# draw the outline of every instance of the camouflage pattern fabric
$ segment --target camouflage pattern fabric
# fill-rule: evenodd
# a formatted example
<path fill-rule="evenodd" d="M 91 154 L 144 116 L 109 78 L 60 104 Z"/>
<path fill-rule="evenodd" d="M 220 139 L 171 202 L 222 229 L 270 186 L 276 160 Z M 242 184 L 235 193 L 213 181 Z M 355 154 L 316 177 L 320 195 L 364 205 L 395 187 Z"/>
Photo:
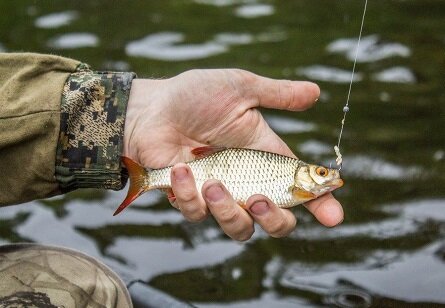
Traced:
<path fill-rule="evenodd" d="M 11 245 L 0 246 L 0 308 L 36 307 L 43 308 L 63 307 L 68 308 L 81 308 L 85 307 L 100 308 L 132 308 L 132 303 L 127 288 L 118 276 L 102 263 L 77 251 L 58 247 L 44 246 L 36 244 L 15 244 Z"/>
<path fill-rule="evenodd" d="M 107 72 L 94 72 L 85 64 L 81 64 L 75 72 L 71 74 L 64 86 L 62 95 L 60 133 L 57 149 L 56 166 L 56 176 L 63 193 L 78 188 L 102 188 L 118 190 L 124 186 L 127 178 L 120 161 L 123 145 L 123 136 L 125 115 L 132 79 L 136 77 L 134 73 Z"/>

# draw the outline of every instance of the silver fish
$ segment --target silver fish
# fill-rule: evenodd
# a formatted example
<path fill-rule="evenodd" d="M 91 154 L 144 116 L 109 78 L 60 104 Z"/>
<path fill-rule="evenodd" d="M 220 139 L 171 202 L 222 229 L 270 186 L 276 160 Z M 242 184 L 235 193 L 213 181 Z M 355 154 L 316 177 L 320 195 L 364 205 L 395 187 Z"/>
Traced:
<path fill-rule="evenodd" d="M 217 179 L 223 184 L 241 206 L 244 206 L 248 198 L 255 194 L 261 194 L 266 196 L 280 208 L 289 208 L 313 199 L 342 186 L 343 182 L 337 169 L 327 168 L 322 166 L 306 163 L 299 159 L 285 156 L 274 153 L 250 149 L 214 147 L 201 147 L 191 151 L 197 159 L 187 163 L 193 174 L 199 192 L 204 184 L 208 179 Z M 117 209 L 114 215 L 118 214 L 140 195 L 149 190 L 160 189 L 166 192 L 170 198 L 175 199 L 171 189 L 170 176 L 172 166 L 159 169 L 146 169 L 127 157 L 123 157 L 122 159 L 129 172 L 130 180 L 130 187 L 126 198 Z"/>

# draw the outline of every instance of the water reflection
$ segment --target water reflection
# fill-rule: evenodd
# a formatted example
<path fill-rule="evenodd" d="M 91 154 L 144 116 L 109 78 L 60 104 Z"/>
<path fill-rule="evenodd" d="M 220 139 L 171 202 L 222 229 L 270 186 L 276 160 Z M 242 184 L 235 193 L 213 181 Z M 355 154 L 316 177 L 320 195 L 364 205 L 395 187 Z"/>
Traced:
<path fill-rule="evenodd" d="M 314 140 L 309 140 L 302 143 L 298 146 L 298 151 L 304 154 L 316 156 L 319 156 L 327 154 L 332 154 L 333 152 L 333 146 Z"/>
<path fill-rule="evenodd" d="M 236 16 L 246 18 L 254 18 L 271 15 L 274 14 L 274 8 L 272 5 L 262 4 L 247 4 L 249 5 L 244 5 L 237 8 L 236 7 L 235 14 Z"/>
<path fill-rule="evenodd" d="M 371 222 L 358 224 L 342 225 L 334 229 L 327 229 L 320 226 L 302 227 L 297 232 L 292 235 L 293 238 L 318 240 L 347 238 L 354 237 L 364 237 L 378 239 L 400 238 L 404 237 L 406 238 L 420 234 L 432 226 L 431 221 L 439 223 L 445 223 L 445 200 L 441 199 L 427 199 L 413 202 L 385 205 L 381 206 L 381 211 L 395 217 L 380 220 L 377 222 Z"/>
<path fill-rule="evenodd" d="M 360 46 L 357 52 L 357 62 L 373 62 L 388 58 L 397 56 L 404 57 L 409 57 L 411 54 L 411 50 L 403 44 L 391 42 L 386 42 L 380 39 L 378 35 L 370 35 L 368 36 L 362 37 Z M 332 53 L 337 53 L 344 54 L 350 61 L 354 60 L 356 53 L 356 48 L 358 39 L 346 39 L 342 38 L 334 41 L 327 46 L 327 50 Z"/>
<path fill-rule="evenodd" d="M 194 2 L 201 4 L 211 5 L 219 7 L 231 6 L 232 5 L 239 4 L 256 2 L 256 0 L 194 0 Z"/>
<path fill-rule="evenodd" d="M 41 28 L 48 29 L 53 28 L 57 28 L 62 26 L 69 25 L 72 21 L 76 20 L 79 16 L 78 12 L 74 11 L 66 11 L 64 12 L 54 13 L 38 17 L 35 21 L 34 23 L 36 27 Z"/>
<path fill-rule="evenodd" d="M 433 158 L 436 161 L 440 161 L 444 159 L 445 157 L 445 151 L 441 150 L 439 150 L 434 153 Z"/>
<path fill-rule="evenodd" d="M 126 46 L 125 51 L 130 56 L 136 56 L 165 61 L 182 61 L 207 58 L 216 55 L 229 52 L 231 46 L 249 44 L 259 41 L 265 42 L 281 40 L 285 39 L 285 34 L 281 32 L 277 32 L 276 29 L 272 29 L 268 32 L 262 32 L 255 36 L 248 33 L 243 33 L 225 32 L 216 34 L 211 40 L 198 44 L 194 44 L 186 43 L 186 35 L 178 32 L 161 32 L 149 35 L 139 40 L 129 42 Z"/>
<path fill-rule="evenodd" d="M 444 265 L 435 255 L 435 253 L 444 243 L 431 245 L 414 253 L 406 253 L 396 260 L 386 265 L 379 267 L 367 267 L 362 264 L 345 267 L 338 264 L 334 266 L 313 268 L 308 270 L 304 264 L 304 269 L 299 265 L 286 265 L 286 270 L 280 282 L 283 287 L 301 289 L 319 294 L 322 289 L 324 294 L 329 294 L 336 291 L 344 285 L 352 285 L 357 286 L 368 294 L 372 294 L 392 298 L 397 298 L 412 302 L 441 302 L 443 295 L 443 281 L 445 281 L 445 272 L 442 270 Z M 423 292 L 414 292 L 422 285 Z"/>
<path fill-rule="evenodd" d="M 237 301 L 230 303 L 222 303 L 216 304 L 200 303 L 196 306 L 206 308 L 216 308 L 220 307 L 231 308 L 255 308 L 262 307 L 285 308 L 306 307 L 308 308 L 313 307 L 317 307 L 316 305 L 312 305 L 309 301 L 290 296 L 284 297 L 274 292 L 264 292 L 258 299 L 252 300 L 241 301 Z"/>
<path fill-rule="evenodd" d="M 127 265 L 126 267 L 132 269 L 133 273 L 135 277 L 144 277 L 144 279 L 150 279 L 155 276 L 161 274 L 181 272 L 191 269 L 204 268 L 218 264 L 222 264 L 225 261 L 238 255 L 244 250 L 244 246 L 234 241 L 224 240 L 214 241 L 210 243 L 200 244 L 195 246 L 191 249 L 184 246 L 184 242 L 180 240 L 173 240 L 140 239 L 133 237 L 118 237 L 114 242 L 114 244 L 106 249 L 107 254 L 119 257 L 125 261 Z M 176 258 L 168 256 L 180 256 L 181 263 Z"/>
<path fill-rule="evenodd" d="M 232 33 L 226 32 L 228 33 L 221 33 L 216 35 L 215 37 L 215 41 L 222 44 L 227 45 L 239 45 L 252 43 L 254 40 L 254 36 L 248 33 Z"/>
<path fill-rule="evenodd" d="M 88 47 L 97 47 L 99 44 L 99 39 L 96 35 L 89 33 L 66 33 L 68 34 L 63 34 L 49 40 L 47 44 L 49 48 L 50 47 L 56 49 L 72 49 Z"/>
<path fill-rule="evenodd" d="M 373 79 L 382 82 L 407 83 L 414 83 L 416 82 L 416 78 L 414 74 L 409 68 L 403 67 L 391 67 L 380 72 L 376 73 L 373 75 Z"/>
<path fill-rule="evenodd" d="M 133 56 L 140 56 L 158 60 L 171 61 L 180 61 L 205 58 L 222 53 L 227 51 L 227 47 L 221 44 L 211 41 L 198 44 L 177 45 L 185 41 L 185 34 L 174 32 L 160 32 L 162 33 L 151 34 L 142 39 L 128 43 L 125 50 L 128 55 Z"/>
<path fill-rule="evenodd" d="M 321 65 L 312 65 L 310 66 L 296 69 L 296 74 L 303 76 L 309 79 L 314 80 L 324 81 L 338 83 L 349 83 L 351 80 L 351 71 L 338 68 Z M 353 82 L 357 82 L 363 80 L 363 74 L 359 72 L 355 72 Z"/>
<path fill-rule="evenodd" d="M 256 35 L 256 39 L 260 42 L 277 42 L 284 41 L 288 38 L 288 34 L 287 33 L 283 28 L 274 26 L 276 27 L 271 27 L 265 31 L 260 33 Z"/>
<path fill-rule="evenodd" d="M 423 171 L 419 166 L 401 166 L 373 157 L 358 154 L 354 156 L 343 156 L 344 165 L 342 171 L 345 175 L 366 179 L 377 179 L 402 180 L 413 179 L 422 175 Z"/>
<path fill-rule="evenodd" d="M 271 115 L 267 114 L 264 117 L 266 121 L 273 130 L 277 132 L 282 134 L 299 133 L 312 131 L 316 129 L 316 125 L 315 124 L 302 121 L 291 118 L 288 118 L 280 116 Z"/>

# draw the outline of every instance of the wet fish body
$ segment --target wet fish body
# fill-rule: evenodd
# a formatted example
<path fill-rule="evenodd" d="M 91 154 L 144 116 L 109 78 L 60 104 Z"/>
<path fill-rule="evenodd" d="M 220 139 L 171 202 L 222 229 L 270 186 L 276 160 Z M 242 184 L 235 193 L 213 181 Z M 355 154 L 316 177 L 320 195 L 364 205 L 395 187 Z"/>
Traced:
<path fill-rule="evenodd" d="M 197 159 L 186 163 L 192 171 L 199 192 L 204 184 L 208 179 L 216 179 L 222 182 L 238 203 L 243 206 L 249 197 L 255 194 L 261 194 L 266 196 L 281 208 L 288 208 L 302 203 L 343 185 L 337 170 L 315 165 L 308 164 L 298 159 L 260 150 L 235 148 L 203 147 L 191 151 Z M 118 208 L 114 215 L 119 213 L 141 194 L 149 190 L 160 189 L 172 194 L 171 190 L 170 175 L 172 166 L 159 169 L 146 169 L 140 166 L 129 158 L 124 157 L 123 161 L 129 171 L 130 177 L 130 187 L 127 197 Z"/>

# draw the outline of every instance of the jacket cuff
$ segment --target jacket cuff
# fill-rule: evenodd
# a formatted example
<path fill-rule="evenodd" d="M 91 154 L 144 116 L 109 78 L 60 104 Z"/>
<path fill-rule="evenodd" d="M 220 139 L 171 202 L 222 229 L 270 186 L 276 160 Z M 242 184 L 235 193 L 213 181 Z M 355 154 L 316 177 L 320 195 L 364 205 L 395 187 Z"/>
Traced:
<path fill-rule="evenodd" d="M 121 163 L 120 157 L 122 152 L 125 116 L 132 80 L 137 76 L 133 73 L 113 72 L 101 72 L 93 71 L 85 64 L 81 64 L 74 73 L 70 75 L 64 86 L 61 104 L 60 131 L 57 149 L 55 176 L 63 193 L 79 188 L 102 188 L 118 190 L 124 187 L 127 179 L 127 174 Z"/>

